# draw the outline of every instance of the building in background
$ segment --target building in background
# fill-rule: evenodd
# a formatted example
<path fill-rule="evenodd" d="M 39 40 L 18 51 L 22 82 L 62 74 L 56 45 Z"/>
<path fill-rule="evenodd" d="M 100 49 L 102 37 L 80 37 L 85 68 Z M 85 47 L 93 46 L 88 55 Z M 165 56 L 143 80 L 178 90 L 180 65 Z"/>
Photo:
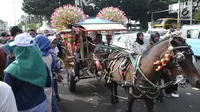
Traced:
<path fill-rule="evenodd" d="M 9 31 L 8 22 L 3 22 L 5 21 L 0 20 L 0 33 L 5 32 L 5 31 L 8 32 Z"/>

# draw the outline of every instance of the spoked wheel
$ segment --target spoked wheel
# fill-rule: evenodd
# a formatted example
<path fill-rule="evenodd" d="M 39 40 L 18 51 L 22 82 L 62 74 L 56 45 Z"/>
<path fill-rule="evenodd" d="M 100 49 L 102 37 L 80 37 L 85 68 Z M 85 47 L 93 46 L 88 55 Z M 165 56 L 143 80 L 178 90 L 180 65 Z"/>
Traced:
<path fill-rule="evenodd" d="M 95 75 L 93 76 L 95 77 L 99 80 L 100 80 L 104 77 L 104 73 L 102 71 L 98 71 L 96 67 L 96 64 L 94 63 L 92 63 L 90 67 L 90 72 Z"/>
<path fill-rule="evenodd" d="M 73 69 L 71 67 L 69 71 L 68 69 L 68 79 L 69 91 L 73 93 L 75 92 L 76 87 L 76 83 L 74 73 L 72 71 Z"/>

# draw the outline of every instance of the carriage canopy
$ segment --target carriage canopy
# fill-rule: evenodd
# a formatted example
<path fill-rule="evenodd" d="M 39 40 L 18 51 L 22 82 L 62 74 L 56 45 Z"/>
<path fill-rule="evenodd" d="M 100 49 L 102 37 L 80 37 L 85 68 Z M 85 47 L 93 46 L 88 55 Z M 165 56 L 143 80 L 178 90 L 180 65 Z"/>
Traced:
<path fill-rule="evenodd" d="M 126 30 L 128 29 L 121 24 L 107 20 L 102 19 L 98 18 L 90 18 L 88 19 L 87 19 L 76 24 L 75 27 L 85 31 L 91 32 L 89 31 L 117 31 Z"/>

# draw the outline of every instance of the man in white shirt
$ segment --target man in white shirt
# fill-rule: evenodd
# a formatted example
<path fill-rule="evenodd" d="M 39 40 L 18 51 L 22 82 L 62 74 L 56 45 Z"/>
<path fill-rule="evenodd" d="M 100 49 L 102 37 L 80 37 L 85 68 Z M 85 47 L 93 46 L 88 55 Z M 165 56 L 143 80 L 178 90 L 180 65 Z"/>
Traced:
<path fill-rule="evenodd" d="M 10 86 L 7 84 L 1 81 L 0 82 L 0 112 L 18 112 L 15 99 L 13 92 Z"/>

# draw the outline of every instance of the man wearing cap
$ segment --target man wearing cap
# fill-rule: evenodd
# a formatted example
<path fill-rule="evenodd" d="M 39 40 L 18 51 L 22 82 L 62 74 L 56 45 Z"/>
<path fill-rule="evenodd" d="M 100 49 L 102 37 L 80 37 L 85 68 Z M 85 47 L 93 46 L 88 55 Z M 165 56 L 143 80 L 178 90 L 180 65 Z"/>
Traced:
<path fill-rule="evenodd" d="M 47 105 L 46 96 L 44 92 L 44 88 L 47 87 L 51 87 L 51 83 L 50 72 L 47 66 L 44 62 L 42 58 L 41 52 L 37 46 L 36 46 L 32 37 L 27 33 L 24 33 L 17 35 L 14 40 L 8 44 L 13 48 L 14 53 L 16 57 L 15 61 L 12 62 L 4 71 L 4 81 L 9 85 L 10 85 L 14 93 L 17 105 L 18 111 L 29 112 L 46 112 L 47 110 Z"/>

